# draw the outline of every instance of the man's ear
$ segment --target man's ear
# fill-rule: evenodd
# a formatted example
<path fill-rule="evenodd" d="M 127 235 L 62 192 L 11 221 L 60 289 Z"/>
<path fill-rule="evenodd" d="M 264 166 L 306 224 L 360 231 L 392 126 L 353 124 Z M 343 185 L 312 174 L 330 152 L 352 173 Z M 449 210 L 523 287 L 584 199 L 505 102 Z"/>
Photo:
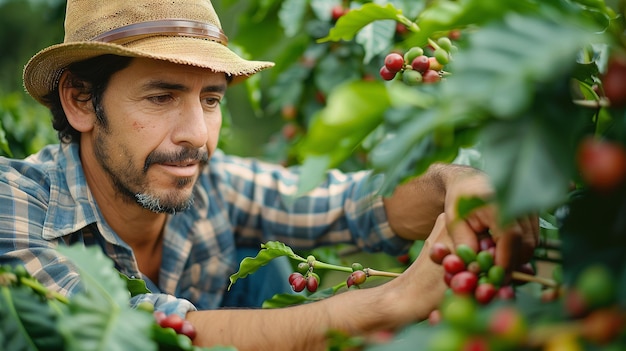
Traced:
<path fill-rule="evenodd" d="M 84 92 L 86 83 L 73 81 L 73 78 L 70 72 L 66 70 L 62 75 L 59 81 L 59 95 L 62 106 L 68 121 L 73 128 L 80 132 L 87 132 L 93 129 L 96 119 L 91 97 Z"/>

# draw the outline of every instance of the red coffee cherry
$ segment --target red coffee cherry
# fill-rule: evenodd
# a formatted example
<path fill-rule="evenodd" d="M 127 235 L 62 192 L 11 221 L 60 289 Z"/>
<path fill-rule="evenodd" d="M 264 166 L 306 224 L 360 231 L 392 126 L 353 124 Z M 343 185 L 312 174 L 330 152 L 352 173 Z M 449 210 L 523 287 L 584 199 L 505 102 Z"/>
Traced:
<path fill-rule="evenodd" d="M 173 314 L 168 315 L 159 323 L 161 327 L 166 328 L 172 328 L 176 333 L 180 333 L 185 320 L 182 317 L 175 313 L 171 313 Z"/>
<path fill-rule="evenodd" d="M 333 21 L 337 21 L 340 17 L 342 17 L 347 11 L 348 10 L 341 5 L 337 5 L 331 8 L 331 17 Z"/>
<path fill-rule="evenodd" d="M 302 274 L 298 272 L 291 273 L 288 279 L 289 284 L 293 284 L 294 280 L 297 278 L 303 278 L 303 274 Z"/>
<path fill-rule="evenodd" d="M 194 326 L 189 321 L 185 320 L 184 321 L 179 334 L 185 335 L 186 336 L 193 340 L 196 336 L 197 332 Z"/>
<path fill-rule="evenodd" d="M 397 72 L 393 72 L 389 70 L 386 66 L 382 66 L 379 72 L 380 75 L 382 79 L 389 81 L 395 78 Z"/>
<path fill-rule="evenodd" d="M 488 331 L 502 340 L 513 345 L 519 344 L 527 335 L 527 325 L 526 321 L 519 311 L 514 306 L 505 306 L 494 311 L 489 320 Z"/>
<path fill-rule="evenodd" d="M 577 160 L 581 175 L 584 181 L 592 188 L 604 192 L 612 190 L 624 182 L 626 175 L 626 152 L 622 145 L 612 142 L 597 139 L 592 137 L 588 137 L 581 142 L 577 156 Z"/>
<path fill-rule="evenodd" d="M 423 74 L 424 73 L 430 68 L 430 61 L 427 55 L 418 55 L 411 63 L 411 67 L 415 70 Z"/>
<path fill-rule="evenodd" d="M 606 96 L 610 102 L 610 105 L 614 107 L 620 107 L 626 105 L 626 57 L 614 55 L 608 60 L 607 71 L 602 78 L 603 88 Z"/>
<path fill-rule="evenodd" d="M 464 271 L 458 273 L 453 276 L 450 282 L 450 287 L 454 293 L 459 294 L 473 294 L 477 286 L 478 281 L 478 277 L 474 274 L 468 271 Z"/>
<path fill-rule="evenodd" d="M 302 276 L 298 276 L 300 277 L 295 277 L 291 283 L 292 288 L 294 292 L 299 292 L 303 291 L 306 286 L 306 279 Z"/>
<path fill-rule="evenodd" d="M 390 53 L 385 57 L 384 62 L 385 67 L 391 72 L 397 72 L 401 70 L 404 66 L 404 57 L 401 55 L 397 53 Z"/>
<path fill-rule="evenodd" d="M 426 83 L 435 83 L 440 81 L 442 79 L 441 78 L 438 72 L 434 70 L 430 69 L 423 73 L 423 82 Z"/>
<path fill-rule="evenodd" d="M 443 258 L 442 263 L 443 266 L 445 271 L 454 274 L 458 273 L 465 270 L 465 264 L 461 258 L 458 255 L 454 254 L 449 254 Z"/>
<path fill-rule="evenodd" d="M 310 276 L 306 278 L 306 287 L 309 292 L 314 292 L 317 290 L 319 283 L 316 277 L 314 276 Z"/>
<path fill-rule="evenodd" d="M 510 285 L 506 285 L 499 288 L 497 293 L 496 296 L 498 299 L 505 300 L 511 300 L 515 299 L 515 292 L 514 288 Z"/>
<path fill-rule="evenodd" d="M 488 283 L 478 284 L 474 293 L 476 299 L 478 303 L 483 304 L 487 304 L 493 300 L 497 293 L 497 289 L 492 284 Z"/>
<path fill-rule="evenodd" d="M 448 247 L 448 246 L 442 243 L 436 242 L 438 243 L 434 243 L 430 250 L 429 255 L 432 261 L 433 261 L 438 264 L 442 264 L 443 260 L 447 255 L 451 254 L 451 250 Z"/>

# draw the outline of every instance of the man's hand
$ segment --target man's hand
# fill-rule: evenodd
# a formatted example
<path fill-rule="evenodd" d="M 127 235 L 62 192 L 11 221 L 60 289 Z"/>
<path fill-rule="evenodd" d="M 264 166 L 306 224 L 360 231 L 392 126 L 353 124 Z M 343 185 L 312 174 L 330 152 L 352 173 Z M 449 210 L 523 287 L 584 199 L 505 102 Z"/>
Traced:
<path fill-rule="evenodd" d="M 485 173 L 471 167 L 455 165 L 434 164 L 422 175 L 397 187 L 392 197 L 384 199 L 387 216 L 391 227 L 397 235 L 410 240 L 423 240 L 429 236 L 438 215 L 445 212 L 447 228 L 455 246 L 462 243 L 478 250 L 478 238 L 483 235 L 492 235 L 496 244 L 496 263 L 509 271 L 528 261 L 532 256 L 534 249 L 538 243 L 539 229 L 538 216 L 534 215 L 525 216 L 505 226 L 500 224 L 496 206 L 492 204 L 476 209 L 466 218 L 459 218 L 457 206 L 460 199 L 466 197 L 476 197 L 487 200 L 492 199 L 494 194 L 493 188 Z"/>
<path fill-rule="evenodd" d="M 459 177 L 447 187 L 445 205 L 446 223 L 455 245 L 466 244 L 478 251 L 478 239 L 484 235 L 491 235 L 496 243 L 495 263 L 510 271 L 529 261 L 532 257 L 534 249 L 539 242 L 539 222 L 537 214 L 524 216 L 505 226 L 500 225 L 497 207 L 493 203 L 475 209 L 464 219 L 458 217 L 457 206 L 459 199 L 463 197 L 476 197 L 488 199 L 494 195 L 486 176 L 478 172 L 474 174 Z"/>

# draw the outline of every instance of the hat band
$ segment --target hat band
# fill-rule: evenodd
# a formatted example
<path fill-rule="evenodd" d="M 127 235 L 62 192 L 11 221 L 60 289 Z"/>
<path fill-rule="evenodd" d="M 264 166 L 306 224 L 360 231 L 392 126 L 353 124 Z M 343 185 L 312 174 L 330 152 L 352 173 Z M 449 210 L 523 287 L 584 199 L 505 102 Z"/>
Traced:
<path fill-rule="evenodd" d="M 190 36 L 216 41 L 225 46 L 229 43 L 227 37 L 220 28 L 212 24 L 189 20 L 175 19 L 168 19 L 166 20 L 161 20 L 142 22 L 121 27 L 101 34 L 92 39 L 92 41 L 107 42 L 126 42 L 144 37 L 155 35 L 167 35 Z"/>

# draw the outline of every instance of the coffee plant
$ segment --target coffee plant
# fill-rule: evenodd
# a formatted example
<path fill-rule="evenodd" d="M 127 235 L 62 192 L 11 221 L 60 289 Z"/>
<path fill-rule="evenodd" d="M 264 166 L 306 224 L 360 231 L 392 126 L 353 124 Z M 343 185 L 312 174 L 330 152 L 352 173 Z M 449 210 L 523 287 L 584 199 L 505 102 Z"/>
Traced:
<path fill-rule="evenodd" d="M 130 308 L 130 298 L 136 294 L 149 292 L 142 280 L 126 278 L 114 269 L 113 262 L 96 247 L 76 247 L 59 248 L 79 269 L 84 290 L 68 298 L 45 287 L 30 275 L 23 266 L 0 265 L 0 350 L 48 350 L 52 351 L 67 350 L 145 350 L 196 351 L 205 350 L 218 351 L 235 350 L 229 347 L 202 348 L 191 345 L 196 332 L 192 325 L 177 314 L 165 315 L 161 312 L 155 312 L 151 304 L 143 302 L 136 308 Z"/>
<path fill-rule="evenodd" d="M 277 111 L 289 124 L 298 126 L 298 133 L 284 140 L 283 148 L 268 147 L 273 154 L 283 152 L 282 162 L 301 166 L 300 193 L 304 193 L 324 180 L 324 170 L 337 167 L 347 170 L 369 168 L 385 176 L 381 194 L 390 195 L 398 184 L 420 174 L 433 162 L 470 164 L 488 173 L 496 190 L 493 200 L 500 207 L 502 223 L 531 212 L 541 214 L 541 242 L 529 266 L 518 267 L 511 280 L 497 289 L 491 281 L 500 278 L 499 267 L 489 274 L 487 248 L 476 253 L 476 263 L 464 261 L 447 299 L 429 321 L 408 327 L 397 336 L 371 342 L 332 335 L 338 349 L 411 350 L 420 344 L 424 350 L 620 350 L 626 348 L 624 325 L 626 297 L 626 228 L 625 221 L 626 68 L 625 1 L 613 0 L 481 1 L 278 1 L 278 18 L 287 36 L 298 39 L 273 82 L 266 107 L 268 112 Z M 457 204 L 461 216 L 485 204 L 472 198 Z M 445 256 L 464 256 L 468 254 L 457 252 Z M 309 302 L 304 297 L 288 301 Z"/>

